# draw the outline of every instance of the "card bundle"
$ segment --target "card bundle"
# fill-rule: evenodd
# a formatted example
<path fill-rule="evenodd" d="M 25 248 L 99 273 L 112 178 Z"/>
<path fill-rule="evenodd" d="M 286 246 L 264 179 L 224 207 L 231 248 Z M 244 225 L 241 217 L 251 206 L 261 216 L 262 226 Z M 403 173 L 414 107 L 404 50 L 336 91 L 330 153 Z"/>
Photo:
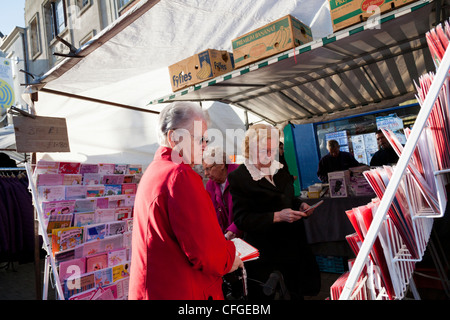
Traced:
<path fill-rule="evenodd" d="M 440 24 L 433 29 L 426 33 L 426 38 L 429 49 L 436 66 L 440 66 L 439 65 L 442 59 L 448 46 L 450 37 L 450 25 L 448 21 L 444 21 L 444 25 Z"/>
<path fill-rule="evenodd" d="M 424 175 L 422 175 L 417 167 L 413 161 L 409 161 L 407 168 L 423 196 L 434 213 L 438 213 L 440 209 L 439 208 L 439 202 L 434 188 L 430 186 L 435 183 L 430 183 L 426 181 Z M 383 133 L 394 149 L 400 158 L 403 151 L 403 146 L 393 132 L 389 130 L 382 129 Z"/>
<path fill-rule="evenodd" d="M 386 292 L 384 288 L 377 285 L 374 287 L 373 283 L 379 283 L 380 278 L 377 274 L 376 269 L 373 269 L 373 273 L 374 274 L 370 275 L 365 271 L 362 272 L 359 277 L 351 295 L 351 300 L 387 300 Z M 333 284 L 330 288 L 330 300 L 339 300 L 341 294 L 345 286 L 349 276 L 351 272 L 347 271 L 340 276 Z M 372 282 L 372 285 L 368 283 Z M 369 278 L 372 277 L 372 280 Z"/>
<path fill-rule="evenodd" d="M 427 126 L 431 133 L 431 144 L 436 157 L 438 168 L 440 170 L 450 168 L 450 156 L 448 151 L 450 146 L 450 132 L 449 99 L 449 79 L 447 78 L 444 82 L 434 105 L 427 120 Z M 422 106 L 434 79 L 434 73 L 429 73 L 420 77 L 419 82 L 420 86 L 416 86 L 418 92 L 417 99 Z"/>
<path fill-rule="evenodd" d="M 406 192 L 404 183 L 400 183 L 394 198 L 388 211 L 388 215 L 399 232 L 403 239 L 409 252 L 414 259 L 418 258 L 418 254 L 415 239 L 410 210 L 406 196 Z M 392 175 L 393 171 L 392 167 L 388 166 L 384 166 L 364 172 L 367 179 L 373 188 L 378 198 L 382 199 L 386 188 Z"/>
<path fill-rule="evenodd" d="M 346 213 L 360 240 L 363 242 L 371 224 L 373 219 L 373 215 L 375 214 L 377 206 L 372 202 L 364 206 L 362 206 L 346 211 Z M 388 263 L 384 254 L 383 248 L 379 237 L 376 238 L 369 256 L 370 261 L 378 268 L 383 282 L 383 286 L 386 290 L 387 293 L 390 299 L 395 296 L 394 290 L 389 272 Z"/>
<path fill-rule="evenodd" d="M 434 171 L 450 169 L 450 155 L 449 151 L 450 143 L 450 127 L 449 80 L 448 75 L 438 93 L 438 96 L 430 112 L 427 122 L 427 127 L 423 130 L 422 135 L 424 136 L 422 140 L 427 140 L 429 147 L 429 153 L 422 157 L 422 163 L 425 165 L 433 165 L 432 172 L 425 170 L 423 172 L 430 185 L 434 185 L 431 182 L 434 177 L 432 175 Z M 433 29 L 426 33 L 426 38 L 430 52 L 437 67 L 439 66 L 448 47 L 450 36 L 450 24 L 446 20 L 443 24 L 439 24 Z M 420 77 L 419 81 L 419 85 L 416 84 L 417 93 L 416 97 L 421 106 L 423 104 L 434 79 L 434 73 L 429 73 Z M 448 176 L 445 177 L 441 175 L 437 177 L 436 182 L 442 188 L 448 181 Z M 440 195 L 442 203 L 447 202 L 447 194 Z M 425 146 L 423 142 L 419 147 L 425 151 Z M 431 205 L 434 213 L 438 213 L 434 205 Z"/>
<path fill-rule="evenodd" d="M 240 257 L 243 262 L 248 261 L 255 260 L 259 258 L 259 250 L 255 248 L 251 245 L 245 241 L 240 238 L 235 238 L 230 241 L 233 241 L 235 245 L 236 249 L 236 255 Z"/>
<path fill-rule="evenodd" d="M 441 89 L 434 105 L 427 120 L 427 124 L 430 132 L 430 141 L 435 153 L 433 156 L 437 162 L 437 169 L 442 170 L 450 168 L 450 156 L 449 152 L 450 142 L 450 132 L 449 87 L 449 78 L 447 77 Z M 450 33 L 450 25 L 448 20 L 439 25 L 427 32 L 426 37 L 429 49 L 434 61 L 438 67 L 449 45 Z M 419 78 L 419 85 L 416 84 L 417 94 L 417 99 L 422 106 L 434 78 L 434 73 L 428 73 Z"/>
<path fill-rule="evenodd" d="M 345 272 L 336 280 L 330 288 L 330 300 L 338 300 L 341 294 L 348 279 L 349 272 Z M 367 277 L 362 273 L 359 278 L 356 285 L 352 295 L 353 300 L 368 300 L 367 294 L 366 281 Z"/>

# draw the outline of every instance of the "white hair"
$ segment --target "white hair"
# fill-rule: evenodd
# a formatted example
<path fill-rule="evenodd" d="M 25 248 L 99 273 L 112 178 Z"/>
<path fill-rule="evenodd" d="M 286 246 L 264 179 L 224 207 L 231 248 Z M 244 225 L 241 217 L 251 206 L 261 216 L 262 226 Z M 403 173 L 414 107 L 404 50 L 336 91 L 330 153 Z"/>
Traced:
<path fill-rule="evenodd" d="M 161 112 L 159 116 L 158 131 L 159 143 L 163 146 L 168 146 L 167 138 L 167 134 L 169 130 L 183 129 L 190 130 L 193 126 L 194 120 L 199 119 L 207 122 L 207 117 L 202 109 L 199 104 L 192 102 L 173 102 L 165 107 Z"/>

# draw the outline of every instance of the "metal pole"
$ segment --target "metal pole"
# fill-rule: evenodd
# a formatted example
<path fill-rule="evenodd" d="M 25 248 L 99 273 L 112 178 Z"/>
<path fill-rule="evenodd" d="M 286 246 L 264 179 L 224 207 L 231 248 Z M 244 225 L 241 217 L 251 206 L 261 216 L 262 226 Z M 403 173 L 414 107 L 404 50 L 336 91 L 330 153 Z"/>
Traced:
<path fill-rule="evenodd" d="M 340 296 L 340 300 L 348 300 L 363 268 L 366 260 L 371 250 L 380 228 L 393 199 L 402 177 L 406 169 L 411 156 L 415 149 L 419 138 L 437 98 L 444 82 L 447 78 L 450 67 L 450 49 L 446 51 L 435 76 L 433 82 L 425 99 L 416 120 L 410 136 L 405 145 L 404 149 L 386 189 L 379 206 L 356 259 L 344 288 Z"/>

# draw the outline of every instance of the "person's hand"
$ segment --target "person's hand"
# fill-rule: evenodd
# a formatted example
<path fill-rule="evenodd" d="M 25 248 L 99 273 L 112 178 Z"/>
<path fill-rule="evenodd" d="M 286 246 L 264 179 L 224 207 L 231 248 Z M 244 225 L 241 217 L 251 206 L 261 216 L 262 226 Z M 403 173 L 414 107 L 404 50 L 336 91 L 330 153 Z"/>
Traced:
<path fill-rule="evenodd" d="M 299 210 L 305 214 L 305 218 L 308 217 L 314 212 L 315 208 L 314 208 L 310 210 L 307 210 L 310 208 L 310 204 L 309 206 L 306 202 L 304 202 L 300 205 L 300 209 Z"/>
<path fill-rule="evenodd" d="M 309 207 L 310 209 L 310 205 L 309 205 L 305 202 L 303 202 L 300 206 L 300 211 L 306 214 L 306 217 L 308 217 L 313 213 L 314 209 L 308 211 Z"/>
<path fill-rule="evenodd" d="M 233 272 L 239 268 L 243 268 L 244 266 L 243 261 L 237 256 L 236 256 L 234 261 L 233 264 L 232 268 L 230 269 L 229 273 Z"/>
<path fill-rule="evenodd" d="M 235 233 L 231 231 L 227 231 L 225 234 L 225 238 L 228 240 L 232 240 L 232 239 L 236 238 L 236 234 Z"/>
<path fill-rule="evenodd" d="M 307 216 L 304 212 L 300 211 L 293 210 L 289 208 L 287 208 L 280 211 L 274 212 L 274 221 L 275 223 L 280 222 L 286 222 L 291 223 L 296 221 L 302 218 L 303 217 L 307 217 Z"/>

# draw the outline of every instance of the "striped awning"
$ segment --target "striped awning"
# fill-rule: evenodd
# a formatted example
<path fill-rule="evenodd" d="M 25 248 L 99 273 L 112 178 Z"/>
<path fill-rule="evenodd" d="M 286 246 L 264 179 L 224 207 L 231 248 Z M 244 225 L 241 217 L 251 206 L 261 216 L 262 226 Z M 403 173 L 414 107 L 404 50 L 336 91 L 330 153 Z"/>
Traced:
<path fill-rule="evenodd" d="M 245 67 L 189 88 L 152 101 L 148 104 L 156 104 L 182 100 L 195 101 L 215 100 L 237 106 L 256 114 L 274 124 L 286 122 L 303 123 L 323 121 L 396 106 L 415 97 L 416 89 L 414 84 L 422 74 L 436 70 L 428 49 L 425 34 L 436 24 L 448 18 L 447 9 L 441 6 L 449 1 L 417 1 L 412 4 L 380 16 L 379 23 L 367 22 L 356 25 L 323 38 Z"/>

